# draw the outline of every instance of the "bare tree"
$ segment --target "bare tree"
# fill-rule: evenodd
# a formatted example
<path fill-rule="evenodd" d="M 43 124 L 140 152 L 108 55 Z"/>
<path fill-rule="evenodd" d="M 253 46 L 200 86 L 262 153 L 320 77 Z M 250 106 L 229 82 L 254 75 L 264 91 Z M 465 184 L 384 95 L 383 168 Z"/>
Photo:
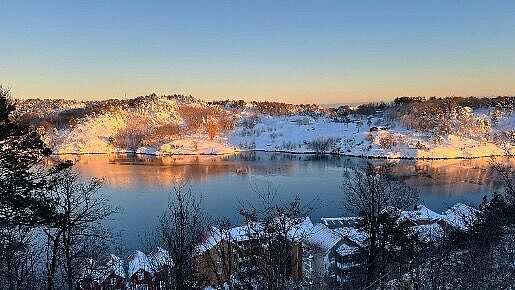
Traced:
<path fill-rule="evenodd" d="M 416 189 L 410 187 L 403 182 L 394 178 L 390 173 L 388 167 L 382 166 L 375 167 L 370 163 L 364 168 L 359 170 L 349 169 L 345 171 L 343 186 L 345 197 L 345 206 L 354 214 L 361 217 L 364 230 L 368 235 L 366 270 L 367 275 L 365 284 L 370 285 L 376 283 L 382 286 L 386 280 L 386 267 L 391 260 L 391 249 L 396 249 L 392 245 L 392 239 L 401 239 L 405 234 L 401 228 L 395 223 L 398 217 L 398 211 L 407 209 L 415 205 L 418 197 L 418 193 Z"/>
<path fill-rule="evenodd" d="M 175 289 L 191 289 L 197 287 L 200 279 L 197 264 L 195 257 L 197 245 L 202 241 L 203 234 L 206 227 L 206 216 L 201 207 L 201 199 L 193 194 L 190 188 L 186 188 L 187 183 L 182 183 L 175 186 L 172 191 L 168 210 L 162 217 L 160 223 L 160 230 L 164 245 L 169 252 L 174 263 L 173 268 L 175 276 Z"/>
<path fill-rule="evenodd" d="M 62 283 L 68 289 L 73 289 L 80 266 L 86 258 L 90 258 L 93 250 L 99 255 L 101 241 L 108 241 L 111 237 L 108 230 L 103 226 L 104 222 L 118 210 L 110 206 L 106 198 L 98 193 L 103 181 L 96 179 L 92 179 L 88 182 L 82 181 L 77 173 L 69 169 L 64 171 L 60 178 L 56 182 L 50 194 L 56 208 L 57 214 L 50 225 L 42 228 L 47 238 L 48 258 L 46 265 L 47 277 L 47 289 L 54 289 L 56 285 L 56 275 L 59 268 L 63 274 Z M 91 245 L 96 245 L 92 250 Z"/>
<path fill-rule="evenodd" d="M 300 288 L 302 280 L 302 241 L 310 232 L 312 224 L 308 217 L 313 207 L 303 207 L 297 197 L 289 202 L 281 202 L 278 198 L 278 191 L 269 185 L 265 189 L 259 188 L 254 189 L 256 193 L 260 198 L 260 202 L 256 205 L 251 204 L 243 205 L 240 214 L 245 222 L 239 234 L 243 236 L 243 242 L 239 244 L 236 250 L 240 259 L 238 267 L 237 278 L 242 288 L 247 289 L 293 289 Z"/>
<path fill-rule="evenodd" d="M 233 226 L 228 218 L 221 218 L 220 220 L 216 221 L 214 225 L 206 234 L 204 241 L 199 249 L 202 254 L 201 258 L 208 268 L 209 272 L 204 274 L 207 277 L 203 277 L 207 283 L 217 286 L 224 285 L 226 289 L 237 289 L 237 285 L 234 285 L 234 280 L 232 279 L 236 272 L 235 258 L 236 242 L 231 232 Z"/>

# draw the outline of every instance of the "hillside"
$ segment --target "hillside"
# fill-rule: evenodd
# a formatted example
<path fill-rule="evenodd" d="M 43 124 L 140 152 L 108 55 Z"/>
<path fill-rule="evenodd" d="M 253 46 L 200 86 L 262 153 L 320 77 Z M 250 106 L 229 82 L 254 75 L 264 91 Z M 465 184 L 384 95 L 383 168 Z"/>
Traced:
<path fill-rule="evenodd" d="M 229 154 L 244 150 L 281 151 L 299 153 L 329 153 L 371 157 L 404 158 L 467 158 L 515 153 L 515 97 L 483 98 L 447 98 L 441 99 L 399 98 L 390 104 L 368 104 L 355 107 L 344 106 L 334 109 L 311 105 L 297 105 L 269 102 L 222 101 L 218 102 L 204 102 L 193 98 L 178 95 L 168 96 L 151 95 L 128 100 L 84 101 L 44 100 L 28 100 L 18 101 L 18 117 L 40 129 L 46 143 L 54 148 L 55 154 L 76 153 L 135 153 L 159 155 L 176 154 Z"/>

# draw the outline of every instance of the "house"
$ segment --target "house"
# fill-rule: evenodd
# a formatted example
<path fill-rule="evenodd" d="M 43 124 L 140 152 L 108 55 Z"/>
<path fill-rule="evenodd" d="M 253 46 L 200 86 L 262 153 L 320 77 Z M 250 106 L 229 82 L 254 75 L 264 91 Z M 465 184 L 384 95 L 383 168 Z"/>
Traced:
<path fill-rule="evenodd" d="M 402 211 L 398 221 L 399 224 L 404 224 L 408 226 L 412 234 L 417 234 L 421 242 L 436 242 L 442 239 L 447 233 L 455 231 L 466 231 L 471 224 L 476 220 L 479 212 L 478 210 L 462 203 L 458 203 L 442 214 L 439 214 L 422 205 L 417 206 L 414 211 Z"/>
<path fill-rule="evenodd" d="M 353 271 L 357 267 L 362 266 L 361 261 L 363 261 L 363 251 L 359 251 L 365 247 L 366 247 L 368 239 L 368 234 L 363 231 L 355 224 L 354 225 L 335 228 L 334 231 L 341 237 L 343 242 L 335 251 L 335 262 L 334 273 L 336 277 L 336 281 L 339 283 L 343 283 L 349 280 L 349 276 L 352 272 L 354 274 L 360 271 Z"/>
<path fill-rule="evenodd" d="M 126 289 L 126 283 L 125 279 L 126 277 L 124 267 L 123 268 L 124 263 L 122 259 L 116 256 L 111 254 L 108 258 L 104 266 L 99 270 L 100 276 L 101 290 L 121 290 Z"/>
<path fill-rule="evenodd" d="M 130 290 L 149 290 L 153 289 L 153 276 L 154 274 L 152 266 L 147 256 L 142 252 L 137 250 L 127 258 L 128 263 L 128 267 L 129 287 Z"/>
<path fill-rule="evenodd" d="M 222 231 L 216 227 L 212 227 L 204 233 L 204 241 L 198 245 L 195 250 L 196 255 L 195 256 L 198 267 L 198 271 L 205 282 L 210 285 L 218 287 L 220 283 L 228 282 L 235 269 L 235 260 L 234 245 L 229 240 L 227 232 L 222 233 Z"/>
<path fill-rule="evenodd" d="M 466 205 L 462 203 L 457 203 L 449 209 L 443 213 L 441 218 L 441 222 L 444 227 L 447 226 L 460 230 L 464 231 L 468 229 L 473 222 L 475 222 L 479 214 L 479 210 L 476 209 L 470 206 Z"/>
<path fill-rule="evenodd" d="M 410 227 L 415 226 L 426 225 L 434 223 L 439 221 L 443 216 L 429 209 L 423 205 L 417 205 L 413 211 L 403 211 L 401 212 L 398 220 L 398 224 L 406 224 Z"/>
<path fill-rule="evenodd" d="M 197 246 L 196 251 L 196 255 L 200 273 L 211 286 L 219 286 L 220 283 L 228 282 L 232 275 L 237 273 L 247 277 L 252 277 L 257 276 L 262 269 L 259 263 L 263 262 L 263 255 L 266 255 L 269 249 L 274 247 L 275 243 L 285 239 L 290 240 L 288 251 L 290 255 L 281 259 L 287 258 L 287 262 L 289 266 L 289 274 L 298 281 L 302 280 L 302 239 L 311 229 L 313 225 L 308 216 L 305 219 L 293 221 L 277 218 L 277 220 L 271 221 L 269 226 L 274 227 L 274 222 L 280 223 L 287 230 L 284 234 L 265 232 L 265 227 L 263 223 L 257 222 L 250 222 L 246 225 L 221 230 L 213 226 L 206 234 L 204 241 Z"/>
<path fill-rule="evenodd" d="M 328 275 L 332 274 L 335 264 L 335 254 L 336 250 L 343 242 L 341 236 L 333 230 L 323 224 L 319 223 L 314 225 L 310 233 L 303 241 L 303 256 L 302 260 L 304 281 L 308 283 L 313 283 L 322 279 Z"/>
<path fill-rule="evenodd" d="M 153 275 L 153 285 L 155 290 L 161 290 L 172 289 L 173 273 L 173 262 L 170 256 L 168 251 L 160 247 L 156 247 L 148 256 L 149 262 L 151 266 Z"/>

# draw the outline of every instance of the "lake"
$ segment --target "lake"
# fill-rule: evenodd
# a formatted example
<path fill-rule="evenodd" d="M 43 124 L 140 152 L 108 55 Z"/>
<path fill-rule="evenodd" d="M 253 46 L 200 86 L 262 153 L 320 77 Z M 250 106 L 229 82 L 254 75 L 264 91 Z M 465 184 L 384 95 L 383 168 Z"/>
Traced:
<path fill-rule="evenodd" d="M 158 157 L 142 155 L 66 155 L 61 158 L 74 160 L 78 171 L 86 178 L 96 177 L 104 178 L 105 182 L 102 192 L 106 193 L 113 205 L 120 207 L 120 213 L 116 214 L 110 224 L 114 231 L 120 234 L 124 246 L 129 250 L 142 247 L 142 238 L 156 228 L 159 218 L 167 208 L 169 193 L 174 183 L 186 180 L 194 193 L 202 196 L 202 205 L 211 218 L 229 217 L 235 224 L 240 222 L 238 211 L 242 202 L 256 203 L 258 199 L 255 189 L 269 186 L 278 190 L 278 197 L 285 202 L 298 196 L 302 203 L 316 205 L 311 217 L 314 222 L 325 216 L 340 216 L 346 214 L 342 189 L 342 172 L 347 167 L 364 166 L 366 162 L 379 163 L 392 163 L 395 174 L 420 191 L 420 202 L 439 213 L 458 202 L 478 204 L 484 195 L 500 189 L 500 185 L 492 178 L 489 168 L 489 158 L 444 160 L 378 160 L 337 156 L 317 156 L 313 155 L 258 152 L 244 152 L 240 154 L 227 156 L 180 156 Z"/>

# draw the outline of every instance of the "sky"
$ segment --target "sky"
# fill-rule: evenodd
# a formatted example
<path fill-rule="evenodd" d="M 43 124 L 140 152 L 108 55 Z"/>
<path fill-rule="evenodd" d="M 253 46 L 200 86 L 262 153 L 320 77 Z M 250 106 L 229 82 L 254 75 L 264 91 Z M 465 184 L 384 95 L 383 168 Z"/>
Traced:
<path fill-rule="evenodd" d="M 153 93 L 191 95 L 208 100 L 221 99 L 271 100 L 298 103 L 345 103 L 386 100 L 403 95 L 448 96 L 515 95 L 515 0 L 485 1 L 464 0 L 400 1 L 395 0 L 373 1 L 308 1 L 254 0 L 236 1 L 117 1 L 48 1 L 0 0 L 0 84 L 11 89 L 16 97 L 100 99 L 131 97 Z"/>

